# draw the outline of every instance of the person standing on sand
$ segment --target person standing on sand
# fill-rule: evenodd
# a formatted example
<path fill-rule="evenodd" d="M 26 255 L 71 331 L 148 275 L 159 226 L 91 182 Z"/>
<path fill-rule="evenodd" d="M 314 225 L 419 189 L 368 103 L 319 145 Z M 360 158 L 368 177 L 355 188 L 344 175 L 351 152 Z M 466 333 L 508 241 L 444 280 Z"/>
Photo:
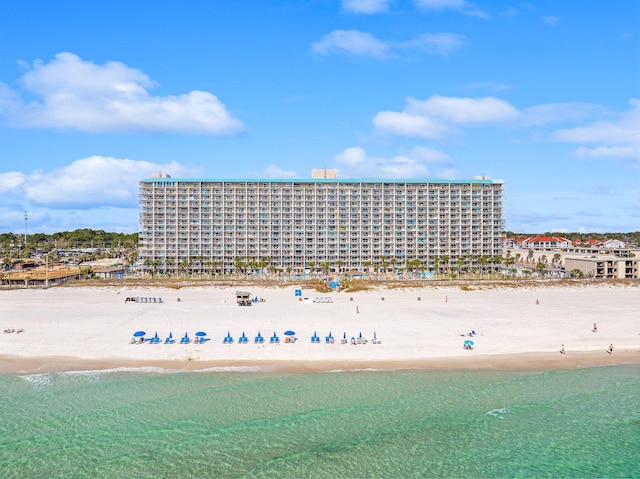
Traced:
<path fill-rule="evenodd" d="M 612 346 L 614 345 L 610 344 L 608 349 L 607 351 L 609 355 L 610 353 L 610 356 L 613 352 L 614 347 Z"/>
<path fill-rule="evenodd" d="M 560 354 L 563 354 L 564 356 L 565 352 L 565 347 L 563 343 L 562 346 L 560 350 Z"/>
<path fill-rule="evenodd" d="M 594 322 L 592 332 L 597 332 L 597 323 Z"/>

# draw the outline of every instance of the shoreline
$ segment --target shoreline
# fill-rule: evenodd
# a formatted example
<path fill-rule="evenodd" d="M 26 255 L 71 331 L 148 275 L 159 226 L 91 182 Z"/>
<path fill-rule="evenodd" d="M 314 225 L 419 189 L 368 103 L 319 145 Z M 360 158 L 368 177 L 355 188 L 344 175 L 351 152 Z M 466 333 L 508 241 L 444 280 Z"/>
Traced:
<path fill-rule="evenodd" d="M 249 306 L 236 306 L 236 287 L 152 288 L 123 287 L 108 287 L 5 291 L 0 306 L 0 328 L 9 331 L 0 335 L 0 373 L 74 371 L 154 368 L 167 371 L 214 370 L 251 370 L 281 373 L 296 373 L 347 370 L 555 370 L 625 363 L 640 363 L 640 325 L 637 320 L 640 298 L 636 287 L 603 285 L 512 289 L 488 289 L 463 288 L 398 290 L 393 288 L 353 293 L 320 293 L 291 286 L 281 288 L 251 287 L 251 295 L 262 300 Z M 161 343 L 171 333 L 176 344 L 131 344 L 132 336 L 143 330 L 147 340 L 157 333 Z M 184 334 L 192 338 L 201 330 L 207 337 L 205 343 L 181 343 Z M 283 333 L 293 329 L 297 342 L 288 344 Z M 271 344 L 270 337 L 277 332 L 282 344 Z M 465 342 L 473 341 L 473 350 L 462 348 Z M 222 340 L 229 334 L 236 339 L 232 344 Z M 265 339 L 263 343 L 253 341 L 258 332 Z M 335 345 L 325 342 L 328 334 L 335 338 Z M 246 332 L 247 344 L 236 341 Z M 614 354 L 607 354 L 608 345 L 613 345 Z M 130 301 L 139 297 L 145 301 Z"/>
<path fill-rule="evenodd" d="M 438 371 L 442 372 L 497 371 L 529 372 L 566 370 L 629 364 L 640 364 L 640 350 L 615 351 L 611 356 L 603 351 L 583 351 L 564 354 L 544 352 L 535 353 L 531 352 L 515 354 L 486 355 L 463 358 L 458 357 L 446 358 L 426 358 L 411 360 L 357 360 L 348 361 L 326 360 L 155 360 L 109 358 L 95 359 L 85 359 L 66 356 L 54 357 L 25 357 L 0 355 L 0 374 L 43 374 L 97 371 L 128 370 L 132 371 L 153 369 L 166 373 L 191 372 L 242 372 L 272 374 L 296 374 L 357 371 Z"/>

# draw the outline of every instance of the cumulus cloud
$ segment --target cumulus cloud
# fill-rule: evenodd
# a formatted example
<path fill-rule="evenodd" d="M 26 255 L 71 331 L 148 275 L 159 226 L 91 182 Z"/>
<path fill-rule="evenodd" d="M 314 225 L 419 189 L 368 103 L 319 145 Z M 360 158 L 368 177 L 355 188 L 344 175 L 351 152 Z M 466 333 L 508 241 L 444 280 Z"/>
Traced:
<path fill-rule="evenodd" d="M 380 112 L 374 117 L 373 121 L 375 128 L 386 133 L 402 136 L 435 139 L 457 131 L 459 126 L 468 126 L 505 123 L 519 119 L 520 115 L 518 110 L 505 101 L 494 97 L 470 98 L 444 97 L 436 94 L 423 101 L 408 97 L 405 109 L 401 112 L 386 111 Z"/>
<path fill-rule="evenodd" d="M 373 118 L 374 129 L 387 134 L 418 138 L 439 139 L 455 133 L 459 133 L 466 127 L 496 126 L 510 128 L 536 127 L 560 123 L 573 124 L 612 115 L 608 109 L 600 105 L 576 102 L 545 104 L 519 109 L 502 99 L 491 96 L 485 97 L 449 97 L 434 95 L 425 100 L 408 97 L 403 111 L 380 111 Z M 566 141 L 576 137 L 593 138 L 592 130 L 583 133 L 580 129 L 558 130 L 553 136 L 555 140 Z M 629 125 L 624 134 L 634 137 L 637 126 Z"/>
<path fill-rule="evenodd" d="M 392 54 L 397 54 L 403 51 L 422 51 L 432 54 L 445 56 L 459 49 L 465 43 L 465 36 L 451 33 L 425 33 L 406 41 L 385 41 L 379 40 L 369 33 L 355 30 L 335 30 L 312 44 L 312 50 L 315 54 L 328 56 L 329 55 L 350 54 L 348 55 L 378 58 L 384 58 Z"/>
<path fill-rule="evenodd" d="M 445 10 L 452 10 L 464 15 L 482 18 L 488 18 L 489 16 L 487 13 L 479 9 L 476 5 L 465 0 L 415 0 L 414 2 L 417 7 L 421 9 L 430 11 Z"/>
<path fill-rule="evenodd" d="M 579 146 L 573 153 L 578 157 L 631 159 L 640 161 L 640 99 L 630 99 L 630 109 L 625 112 L 613 115 L 611 119 L 595 121 L 585 126 L 556 130 L 551 136 L 558 141 L 570 143 L 584 143 L 588 144 L 601 143 L 594 147 Z"/>
<path fill-rule="evenodd" d="M 457 172 L 447 166 L 452 162 L 449 156 L 435 149 L 420 147 L 415 148 L 407 155 L 400 155 L 389 158 L 368 156 L 362 147 L 351 147 L 334 156 L 334 161 L 339 171 L 341 177 L 366 178 L 402 178 L 455 177 Z"/>
<path fill-rule="evenodd" d="M 54 209 L 74 208 L 83 209 L 94 207 L 138 207 L 138 198 L 139 180 L 160 171 L 168 173 L 172 176 L 197 176 L 199 171 L 190 169 L 176 162 L 163 164 L 99 156 L 93 156 L 77 160 L 62 168 L 49 171 L 36 171 L 28 173 L 16 172 L 0 172 L 0 192 L 10 191 L 15 195 L 33 204 Z"/>
<path fill-rule="evenodd" d="M 25 183 L 25 176 L 22 172 L 0 172 L 0 194 L 5 194 L 14 192 L 19 190 L 21 186 Z"/>
<path fill-rule="evenodd" d="M 389 4 L 392 3 L 392 0 L 342 0 L 342 10 L 349 13 L 364 14 L 369 14 L 382 13 L 388 11 Z"/>
<path fill-rule="evenodd" d="M 27 96 L 36 98 L 31 101 L 23 100 L 19 94 L 5 85 L 0 85 L 0 117 L 10 126 L 29 128 L 49 128 L 70 129 L 91 132 L 112 132 L 138 130 L 190 134 L 233 135 L 245 129 L 242 122 L 231 115 L 224 104 L 212 93 L 204 91 L 192 91 L 178 95 L 154 96 L 148 92 L 157 84 L 141 71 L 115 61 L 100 65 L 82 59 L 73 53 L 64 52 L 58 54 L 49 62 L 35 61 L 31 64 L 22 63 L 26 70 L 19 82 Z"/>

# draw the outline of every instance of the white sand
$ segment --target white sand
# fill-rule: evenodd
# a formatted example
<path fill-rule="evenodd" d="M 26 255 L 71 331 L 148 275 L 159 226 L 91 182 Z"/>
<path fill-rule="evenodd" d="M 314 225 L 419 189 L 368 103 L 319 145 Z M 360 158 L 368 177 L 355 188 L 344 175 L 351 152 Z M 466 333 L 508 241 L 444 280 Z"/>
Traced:
<path fill-rule="evenodd" d="M 306 303 L 294 295 L 295 288 L 250 288 L 251 293 L 267 301 L 240 308 L 235 303 L 235 288 L 198 287 L 177 289 L 59 287 L 46 290 L 0 290 L 0 329 L 24 329 L 21 333 L 0 333 L 0 372 L 42 368 L 57 363 L 59 367 L 78 369 L 90 364 L 159 365 L 189 363 L 189 369 L 220 364 L 308 364 L 311 369 L 369 367 L 397 364 L 405 367 L 437 365 L 474 367 L 479 364 L 519 367 L 552 361 L 543 367 L 577 366 L 613 362 L 640 362 L 640 289 L 636 286 L 594 285 L 587 286 L 463 290 L 458 287 L 380 290 L 371 292 L 321 294 L 311 290 L 303 290 L 304 298 L 331 297 L 332 303 Z M 132 333 L 146 330 L 148 339 L 157 331 L 162 340 L 161 344 L 130 344 Z M 206 331 L 210 340 L 202 344 L 179 344 L 186 331 L 191 338 L 199 330 Z M 349 340 L 361 334 L 370 341 L 364 345 L 339 344 L 345 332 Z M 162 297 L 162 303 L 125 303 L 127 297 Z M 283 332 L 290 329 L 296 332 L 297 343 L 285 344 Z M 236 340 L 232 345 L 223 345 L 223 339 L 228 330 Z M 462 344 L 468 338 L 475 342 L 473 351 L 464 350 Z M 274 330 L 282 340 L 279 345 L 268 344 Z M 249 339 L 249 344 L 238 344 L 237 340 L 244 330 Z M 264 345 L 253 344 L 259 330 L 265 338 Z M 329 331 L 336 337 L 336 344 L 324 344 Z M 162 344 L 170 331 L 177 343 Z M 321 344 L 312 344 L 310 338 L 316 331 L 321 340 Z M 374 331 L 382 344 L 371 344 Z M 611 342 L 615 349 L 611 356 L 605 352 Z M 461 336 L 472 330 L 477 332 L 476 337 Z M 563 343 L 567 353 L 563 356 L 558 353 Z M 598 323 L 598 332 L 591 332 L 594 322 Z"/>

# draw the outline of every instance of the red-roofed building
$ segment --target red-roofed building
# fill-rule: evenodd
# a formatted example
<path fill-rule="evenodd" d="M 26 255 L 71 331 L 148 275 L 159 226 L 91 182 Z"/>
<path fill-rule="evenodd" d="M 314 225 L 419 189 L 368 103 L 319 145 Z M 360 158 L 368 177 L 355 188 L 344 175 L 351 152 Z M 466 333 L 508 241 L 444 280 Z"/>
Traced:
<path fill-rule="evenodd" d="M 539 236 L 537 237 L 530 237 L 522 240 L 521 244 L 521 248 L 526 249 L 546 249 L 569 248 L 572 246 L 572 241 L 568 239 L 563 237 L 549 236 Z"/>

